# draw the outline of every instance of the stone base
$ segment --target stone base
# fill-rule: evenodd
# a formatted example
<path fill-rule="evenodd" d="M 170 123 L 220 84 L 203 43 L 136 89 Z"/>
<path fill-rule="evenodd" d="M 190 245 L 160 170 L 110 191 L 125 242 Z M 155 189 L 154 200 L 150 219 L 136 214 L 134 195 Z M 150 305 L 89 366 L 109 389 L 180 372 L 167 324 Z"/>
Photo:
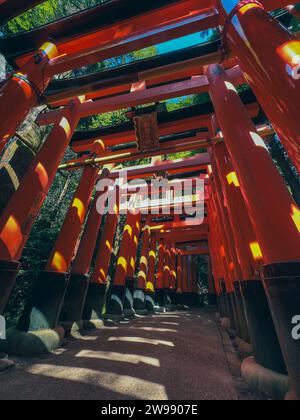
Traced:
<path fill-rule="evenodd" d="M 1 260 L 0 263 L 0 316 L 4 311 L 9 298 L 15 283 L 16 278 L 19 270 L 20 264 L 19 262 L 11 261 L 5 261 Z"/>
<path fill-rule="evenodd" d="M 61 347 L 64 339 L 64 329 L 59 326 L 54 329 L 49 329 L 26 332 L 15 329 L 9 329 L 7 332 L 7 336 L 6 340 L 0 340 L 0 350 L 10 355 L 21 356 L 34 356 L 48 353 L 56 350 Z"/>
<path fill-rule="evenodd" d="M 124 314 L 125 318 L 127 318 L 131 319 L 135 317 L 136 315 L 136 311 L 133 309 L 124 309 Z"/>
<path fill-rule="evenodd" d="M 294 390 L 290 390 L 287 394 L 285 398 L 286 401 L 296 401 L 298 400 L 296 394 L 296 392 Z"/>
<path fill-rule="evenodd" d="M 104 323 L 103 319 L 92 319 L 90 320 L 84 320 L 83 322 L 83 326 L 82 328 L 86 330 L 95 330 L 102 329 L 104 325 Z"/>
<path fill-rule="evenodd" d="M 222 317 L 224 318 L 220 318 L 220 323 L 223 329 L 227 330 L 231 329 L 232 325 L 232 324 L 230 319 L 226 317 Z"/>
<path fill-rule="evenodd" d="M 248 357 L 252 357 L 253 355 L 253 349 L 250 343 L 249 343 L 245 341 L 239 337 L 236 337 L 233 341 L 235 347 L 240 358 L 243 359 L 247 358 Z"/>
<path fill-rule="evenodd" d="M 107 313 L 104 317 L 104 323 L 111 323 L 109 322 L 117 323 L 122 321 L 126 318 L 124 313 L 122 314 L 112 314 Z"/>
<path fill-rule="evenodd" d="M 75 322 L 72 321 L 68 322 L 61 322 L 60 320 L 59 324 L 64 330 L 65 331 L 65 335 L 66 337 L 76 335 L 82 329 L 84 324 L 82 320 Z"/>
<path fill-rule="evenodd" d="M 241 369 L 243 378 L 253 392 L 258 396 L 263 399 L 280 400 L 284 400 L 290 389 L 290 385 L 288 376 L 281 374 L 265 368 L 255 362 L 255 360 L 252 356 L 243 361 Z"/>

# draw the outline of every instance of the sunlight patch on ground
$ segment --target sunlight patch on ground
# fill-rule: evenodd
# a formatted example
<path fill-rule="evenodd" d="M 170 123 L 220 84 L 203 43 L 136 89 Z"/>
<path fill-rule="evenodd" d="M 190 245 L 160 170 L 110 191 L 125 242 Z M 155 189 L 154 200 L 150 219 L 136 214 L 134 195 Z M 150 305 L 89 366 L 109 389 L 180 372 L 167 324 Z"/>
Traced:
<path fill-rule="evenodd" d="M 130 329 L 137 330 L 149 331 L 156 332 L 171 332 L 176 333 L 179 331 L 172 329 L 164 328 L 146 327 L 130 327 Z"/>
<path fill-rule="evenodd" d="M 94 351 L 88 350 L 84 350 L 77 353 L 75 357 L 80 358 L 92 358 L 104 360 L 108 360 L 133 364 L 137 364 L 142 363 L 152 366 L 156 367 L 160 367 L 160 363 L 159 359 L 140 355 L 130 354 L 126 354 L 114 352 Z"/>
<path fill-rule="evenodd" d="M 148 344 L 158 346 L 158 345 L 162 345 L 170 347 L 174 347 L 174 343 L 169 341 L 160 340 L 143 338 L 141 337 L 111 337 L 107 340 L 110 341 L 117 341 L 126 342 L 137 343 Z"/>
<path fill-rule="evenodd" d="M 96 370 L 66 366 L 56 366 L 49 364 L 37 364 L 26 369 L 26 372 L 35 375 L 64 380 L 65 381 L 72 381 L 107 389 L 117 393 L 137 399 L 150 400 L 167 400 L 168 398 L 165 387 L 163 385 L 137 378 L 132 376 L 120 375 L 114 373 Z M 99 399 L 101 396 L 101 392 L 99 389 Z"/>

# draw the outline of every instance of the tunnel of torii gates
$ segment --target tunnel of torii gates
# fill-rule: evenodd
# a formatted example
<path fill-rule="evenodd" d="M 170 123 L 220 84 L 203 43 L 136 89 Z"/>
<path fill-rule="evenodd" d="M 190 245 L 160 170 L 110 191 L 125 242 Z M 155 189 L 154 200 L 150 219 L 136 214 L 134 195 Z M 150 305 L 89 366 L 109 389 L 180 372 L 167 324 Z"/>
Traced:
<path fill-rule="evenodd" d="M 0 217 L 0 314 L 3 313 L 19 270 L 22 252 L 57 171 L 83 170 L 76 192 L 44 271 L 39 274 L 16 330 L 6 339 L 7 351 L 13 354 L 33 353 L 38 348 L 28 344 L 33 336 L 41 343 L 39 351 L 60 346 L 64 332 L 78 325 L 100 325 L 104 305 L 109 316 L 118 317 L 138 311 L 154 311 L 154 304 L 166 307 L 197 304 L 197 268 L 194 256 L 206 254 L 209 268 L 209 295 L 212 303 L 215 297 L 222 317 L 228 317 L 241 338 L 252 345 L 256 363 L 273 372 L 289 376 L 292 389 L 290 398 L 300 399 L 300 343 L 291 335 L 293 318 L 300 313 L 300 211 L 270 155 L 267 146 L 270 137 L 276 133 L 295 168 L 300 170 L 300 86 L 299 67 L 300 47 L 299 34 L 290 32 L 291 16 L 300 17 L 291 0 L 215 0 L 155 0 L 111 0 L 87 10 L 32 30 L 0 39 L 0 51 L 14 70 L 0 83 L 0 141 L 2 150 L 32 108 L 44 104 L 49 106 L 37 119 L 37 124 L 52 126 L 47 138 Z M 137 205 L 127 216 L 114 271 L 108 282 L 116 232 L 119 228 L 121 202 L 115 202 L 108 215 L 102 217 L 96 209 L 100 191 L 94 197 L 94 188 L 98 178 L 109 177 L 113 180 L 121 176 L 120 164 L 150 157 L 152 164 L 126 168 L 128 179 L 166 179 L 180 199 L 167 212 L 163 205 L 150 200 L 150 207 L 159 213 L 145 215 Z M 58 79 L 54 76 L 143 48 L 212 28 L 219 28 L 220 37 L 213 41 L 78 77 Z M 87 131 L 75 130 L 81 118 L 127 108 L 128 123 Z M 181 194 L 183 181 L 195 182 L 202 179 L 204 183 L 203 196 L 193 195 L 187 200 L 192 205 L 198 200 L 205 200 L 204 218 L 190 217 L 177 211 L 187 198 Z M 5 23 L 42 1 L 36 0 L 0 0 L 0 24 Z M 210 93 L 211 102 L 168 113 L 164 100 L 205 92 Z M 158 157 L 194 150 L 194 157 L 178 160 L 164 160 Z M 72 161 L 60 164 L 69 143 L 78 156 Z M 135 194 L 126 194 L 119 188 L 118 199 L 131 199 Z M 278 9 L 284 10 L 274 18 L 268 12 Z M 95 266 L 91 268 L 93 254 L 96 258 Z M 240 94 L 235 88 L 245 85 Z"/>

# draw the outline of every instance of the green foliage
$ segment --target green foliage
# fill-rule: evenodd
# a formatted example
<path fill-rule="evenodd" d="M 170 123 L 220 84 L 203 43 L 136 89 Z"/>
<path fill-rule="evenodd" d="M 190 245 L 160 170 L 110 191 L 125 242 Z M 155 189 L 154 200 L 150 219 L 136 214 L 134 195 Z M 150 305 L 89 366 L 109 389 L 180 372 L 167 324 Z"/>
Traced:
<path fill-rule="evenodd" d="M 3 32 L 7 35 L 29 30 L 39 26 L 41 26 L 64 17 L 75 13 L 79 11 L 96 5 L 104 2 L 107 0 L 48 0 L 17 17 L 3 27 Z"/>

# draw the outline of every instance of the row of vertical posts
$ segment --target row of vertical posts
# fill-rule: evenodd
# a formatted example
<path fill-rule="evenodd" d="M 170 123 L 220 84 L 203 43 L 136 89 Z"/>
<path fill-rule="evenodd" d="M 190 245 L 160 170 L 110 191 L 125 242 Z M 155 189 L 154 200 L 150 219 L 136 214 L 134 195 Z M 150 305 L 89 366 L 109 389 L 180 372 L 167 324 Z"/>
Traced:
<path fill-rule="evenodd" d="M 212 164 L 211 187 L 211 196 L 208 204 L 210 225 L 209 240 L 212 254 L 214 275 L 223 313 L 229 315 L 234 326 L 245 340 L 249 334 L 257 363 L 275 372 L 283 374 L 289 373 L 293 388 L 299 398 L 300 373 L 299 352 L 299 342 L 292 338 L 292 320 L 300 308 L 300 231 L 299 218 L 300 212 L 272 159 L 265 144 L 257 132 L 242 103 L 237 92 L 224 71 L 218 64 L 207 67 L 206 74 L 210 83 L 210 93 L 215 109 L 217 119 L 224 138 L 224 144 L 216 144 L 211 151 Z"/>

